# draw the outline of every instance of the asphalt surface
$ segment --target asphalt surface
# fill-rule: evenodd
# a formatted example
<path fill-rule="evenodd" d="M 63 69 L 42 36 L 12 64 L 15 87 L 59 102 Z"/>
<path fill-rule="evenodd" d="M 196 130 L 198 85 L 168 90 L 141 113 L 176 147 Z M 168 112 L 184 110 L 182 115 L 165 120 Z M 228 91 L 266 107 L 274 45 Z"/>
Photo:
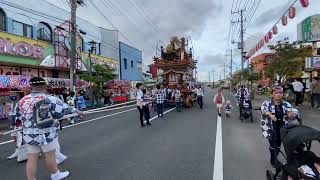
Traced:
<path fill-rule="evenodd" d="M 214 166 L 216 158 L 215 159 L 217 120 L 216 109 L 212 102 L 214 91 L 206 90 L 205 104 L 202 110 L 197 106 L 187 109 L 182 109 L 182 112 L 170 111 L 162 118 L 154 118 L 151 127 L 141 128 L 139 124 L 138 113 L 134 106 L 111 111 L 94 113 L 87 116 L 82 120 L 82 124 L 64 129 L 60 134 L 59 139 L 62 151 L 69 158 L 58 168 L 71 171 L 70 180 L 161 180 L 204 180 L 213 179 L 213 172 L 218 169 Z M 256 180 L 265 179 L 265 171 L 271 168 L 268 162 L 269 157 L 267 149 L 267 144 L 261 135 L 260 126 L 259 112 L 254 112 L 254 123 L 246 122 L 240 122 L 234 96 L 225 90 L 224 94 L 227 100 L 231 100 L 234 108 L 230 119 L 222 115 L 222 150 L 223 170 L 222 174 L 224 180 Z M 0 180 L 16 180 L 25 179 L 25 163 L 18 163 L 13 160 L 4 159 L 13 152 L 14 143 L 0 144 Z M 305 124 L 320 129 L 319 112 L 305 108 L 302 113 Z M 37 180 L 49 179 L 49 173 L 46 169 L 42 158 L 40 158 Z M 9 140 L 9 137 L 0 137 L 0 143 Z M 320 146 L 314 146 L 315 150 L 320 154 Z M 261 102 L 257 101 L 256 107 Z"/>

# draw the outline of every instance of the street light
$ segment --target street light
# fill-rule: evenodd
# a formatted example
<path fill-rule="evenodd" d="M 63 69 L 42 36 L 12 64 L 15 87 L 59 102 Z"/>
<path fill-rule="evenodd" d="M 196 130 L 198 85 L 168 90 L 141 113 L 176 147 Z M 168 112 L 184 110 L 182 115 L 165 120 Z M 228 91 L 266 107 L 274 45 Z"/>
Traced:
<path fill-rule="evenodd" d="M 89 73 L 91 74 L 92 65 L 91 58 L 91 53 L 96 53 L 96 46 L 97 42 L 96 42 L 92 40 L 91 41 L 87 43 L 90 45 L 90 49 L 88 50 L 89 52 L 89 64 L 90 62 L 89 67 Z"/>

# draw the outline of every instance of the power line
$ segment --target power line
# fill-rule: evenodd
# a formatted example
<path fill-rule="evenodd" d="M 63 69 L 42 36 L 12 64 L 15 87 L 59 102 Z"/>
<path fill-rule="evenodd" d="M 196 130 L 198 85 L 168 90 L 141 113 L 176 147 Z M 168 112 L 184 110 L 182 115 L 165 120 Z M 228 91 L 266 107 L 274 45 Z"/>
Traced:
<path fill-rule="evenodd" d="M 102 2 L 104 6 L 108 8 L 108 7 L 112 9 L 115 13 L 125 21 L 130 22 L 127 24 L 132 24 L 132 26 L 131 27 L 135 28 L 137 31 L 141 31 L 139 29 L 134 22 L 132 22 L 123 12 L 118 9 L 109 1 L 103 0 Z"/>
<path fill-rule="evenodd" d="M 133 46 L 135 45 L 122 33 L 122 32 L 117 29 L 115 25 L 111 22 L 111 20 L 107 17 L 106 16 L 92 1 L 93 0 L 88 0 L 100 14 L 107 20 L 114 29 L 118 30 L 120 35 L 125 39 Z"/>
<path fill-rule="evenodd" d="M 146 14 L 147 14 L 146 11 L 133 0 L 129 0 L 129 1 L 135 8 L 136 9 L 138 10 L 139 14 L 141 14 L 144 19 L 145 19 L 147 23 L 149 23 L 152 28 L 155 32 L 160 34 L 161 33 L 163 32 L 159 30 L 161 29 L 151 21 L 153 20 L 150 20 Z"/>
<path fill-rule="evenodd" d="M 255 10 L 254 10 L 252 15 L 251 16 L 251 17 L 245 27 L 245 31 L 251 22 L 257 10 L 258 9 L 261 2 L 261 0 L 258 0 L 258 2 L 255 8 Z"/>

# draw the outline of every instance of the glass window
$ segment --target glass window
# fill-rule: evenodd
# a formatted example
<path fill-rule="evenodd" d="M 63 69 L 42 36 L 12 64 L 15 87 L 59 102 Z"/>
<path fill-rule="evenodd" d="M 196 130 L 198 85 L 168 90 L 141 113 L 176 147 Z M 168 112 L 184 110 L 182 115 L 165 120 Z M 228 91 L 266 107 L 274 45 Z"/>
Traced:
<path fill-rule="evenodd" d="M 137 62 L 137 68 L 139 72 L 142 72 L 142 63 L 141 62 Z"/>
<path fill-rule="evenodd" d="M 131 68 L 133 68 L 133 61 L 131 61 Z"/>
<path fill-rule="evenodd" d="M 23 23 L 17 22 L 18 21 L 13 21 L 13 26 L 12 24 L 13 32 L 14 34 L 22 36 L 24 35 L 23 27 Z"/>
<path fill-rule="evenodd" d="M 51 28 L 48 24 L 41 22 L 38 24 L 37 31 L 37 37 L 38 39 L 50 42 L 52 42 L 52 32 Z"/>
<path fill-rule="evenodd" d="M 24 36 L 31 38 L 33 37 L 33 31 L 32 26 L 16 21 L 13 21 L 13 33 L 17 35 Z"/>
<path fill-rule="evenodd" d="M 2 31 L 6 31 L 6 16 L 3 10 L 1 8 L 0 11 L 0 30 Z"/>
<path fill-rule="evenodd" d="M 128 59 L 124 58 L 124 69 L 127 69 L 127 60 Z"/>
<path fill-rule="evenodd" d="M 24 31 L 24 36 L 31 38 L 33 37 L 33 35 L 32 26 L 28 25 L 25 25 L 24 23 L 24 27 L 25 33 Z"/>

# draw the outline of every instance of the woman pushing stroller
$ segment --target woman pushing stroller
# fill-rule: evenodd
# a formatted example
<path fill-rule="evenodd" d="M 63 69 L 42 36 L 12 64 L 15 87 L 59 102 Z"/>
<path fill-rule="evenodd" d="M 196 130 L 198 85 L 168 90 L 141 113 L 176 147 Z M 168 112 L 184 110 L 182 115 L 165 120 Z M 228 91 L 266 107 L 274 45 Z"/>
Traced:
<path fill-rule="evenodd" d="M 261 118 L 261 122 L 262 132 L 263 136 L 269 140 L 270 162 L 274 168 L 279 163 L 277 157 L 280 151 L 281 143 L 280 130 L 284 125 L 288 123 L 288 118 L 292 118 L 297 115 L 291 112 L 291 104 L 282 98 L 284 95 L 282 86 L 275 86 L 272 90 L 272 97 L 262 103 L 261 110 L 262 115 Z"/>

